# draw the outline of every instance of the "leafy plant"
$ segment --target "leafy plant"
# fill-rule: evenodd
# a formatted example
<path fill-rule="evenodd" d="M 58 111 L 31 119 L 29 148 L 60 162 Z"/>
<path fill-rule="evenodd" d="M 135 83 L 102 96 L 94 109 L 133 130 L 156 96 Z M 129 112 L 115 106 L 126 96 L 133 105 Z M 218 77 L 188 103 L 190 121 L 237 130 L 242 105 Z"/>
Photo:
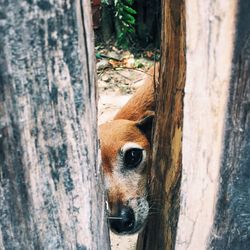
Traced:
<path fill-rule="evenodd" d="M 135 23 L 136 21 L 134 15 L 138 14 L 137 13 L 133 8 L 132 6 L 134 2 L 134 0 L 101 0 L 101 3 L 113 7 L 114 16 L 114 20 L 116 32 L 117 45 L 126 48 L 131 44 L 135 35 Z"/>
<path fill-rule="evenodd" d="M 136 21 L 134 16 L 136 12 L 132 7 L 134 0 L 114 0 L 115 17 L 117 36 L 117 42 L 118 46 L 119 46 L 127 48 L 133 40 L 135 33 L 135 23 Z"/>
<path fill-rule="evenodd" d="M 101 0 L 102 5 L 103 4 L 110 5 L 110 0 Z"/>

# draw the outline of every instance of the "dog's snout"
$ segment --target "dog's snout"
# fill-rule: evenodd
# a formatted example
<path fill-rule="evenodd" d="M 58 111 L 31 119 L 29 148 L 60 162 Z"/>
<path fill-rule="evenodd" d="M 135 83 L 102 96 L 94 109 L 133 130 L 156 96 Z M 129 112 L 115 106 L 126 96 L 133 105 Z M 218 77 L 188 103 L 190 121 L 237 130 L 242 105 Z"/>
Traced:
<path fill-rule="evenodd" d="M 134 228 L 135 220 L 135 216 L 133 210 L 133 209 L 127 206 L 120 206 L 117 210 L 115 214 L 111 214 L 113 215 L 109 218 L 109 221 L 111 229 L 117 233 L 121 234 L 124 233 L 128 233 Z"/>

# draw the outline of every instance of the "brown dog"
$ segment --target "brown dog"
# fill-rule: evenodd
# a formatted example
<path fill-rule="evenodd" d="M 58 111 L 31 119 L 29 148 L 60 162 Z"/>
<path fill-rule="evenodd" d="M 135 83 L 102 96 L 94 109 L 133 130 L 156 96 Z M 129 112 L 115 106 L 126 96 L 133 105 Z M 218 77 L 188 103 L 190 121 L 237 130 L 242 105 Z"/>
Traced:
<path fill-rule="evenodd" d="M 138 232 L 143 226 L 148 215 L 149 209 L 146 186 L 147 180 L 147 164 L 151 156 L 151 148 L 150 144 L 152 124 L 154 113 L 155 104 L 154 97 L 154 67 L 152 67 L 147 77 L 143 86 L 139 88 L 125 106 L 117 113 L 112 121 L 100 125 L 99 130 L 100 142 L 101 148 L 102 164 L 108 196 L 109 212 L 109 221 L 111 230 L 118 234 L 132 234 Z"/>

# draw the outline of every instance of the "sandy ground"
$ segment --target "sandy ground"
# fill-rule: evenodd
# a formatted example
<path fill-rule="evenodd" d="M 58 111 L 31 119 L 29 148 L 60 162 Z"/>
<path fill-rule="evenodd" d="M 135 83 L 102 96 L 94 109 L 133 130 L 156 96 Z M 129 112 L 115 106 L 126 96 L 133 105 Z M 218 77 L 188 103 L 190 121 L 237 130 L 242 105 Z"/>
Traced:
<path fill-rule="evenodd" d="M 98 124 L 101 124 L 107 121 L 112 119 L 117 111 L 127 102 L 132 95 L 135 90 L 141 86 L 146 75 L 142 70 L 124 69 L 118 69 L 116 70 L 112 69 L 108 69 L 98 74 L 98 90 L 99 94 L 98 113 Z"/>
<path fill-rule="evenodd" d="M 135 250 L 136 248 L 136 243 L 138 235 L 137 234 L 130 236 L 118 236 L 112 233 L 111 234 L 110 236 L 111 240 L 111 249 L 114 250 Z"/>
<path fill-rule="evenodd" d="M 135 89 L 142 85 L 144 77 L 147 75 L 139 70 L 125 69 L 116 70 L 110 69 L 100 73 L 98 75 L 99 103 L 98 104 L 99 115 L 98 113 L 98 123 L 101 124 L 107 121 L 112 119 L 114 115 L 128 100 L 131 96 Z M 135 250 L 137 237 L 139 235 L 125 236 L 118 236 L 112 233 L 111 234 L 111 250 Z"/>

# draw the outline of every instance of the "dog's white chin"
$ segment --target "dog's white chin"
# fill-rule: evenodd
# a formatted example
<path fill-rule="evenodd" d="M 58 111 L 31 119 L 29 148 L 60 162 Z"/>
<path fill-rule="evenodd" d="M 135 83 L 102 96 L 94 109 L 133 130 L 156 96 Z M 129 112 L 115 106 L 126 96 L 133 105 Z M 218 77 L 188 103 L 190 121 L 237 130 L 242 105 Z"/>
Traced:
<path fill-rule="evenodd" d="M 133 229 L 128 232 L 124 233 L 127 234 L 134 234 L 140 232 L 143 228 L 145 226 L 149 211 L 149 206 L 148 202 L 145 197 L 137 197 L 139 198 L 134 198 L 129 201 L 128 206 L 132 208 L 134 212 L 135 218 L 135 224 L 133 228 Z"/>

